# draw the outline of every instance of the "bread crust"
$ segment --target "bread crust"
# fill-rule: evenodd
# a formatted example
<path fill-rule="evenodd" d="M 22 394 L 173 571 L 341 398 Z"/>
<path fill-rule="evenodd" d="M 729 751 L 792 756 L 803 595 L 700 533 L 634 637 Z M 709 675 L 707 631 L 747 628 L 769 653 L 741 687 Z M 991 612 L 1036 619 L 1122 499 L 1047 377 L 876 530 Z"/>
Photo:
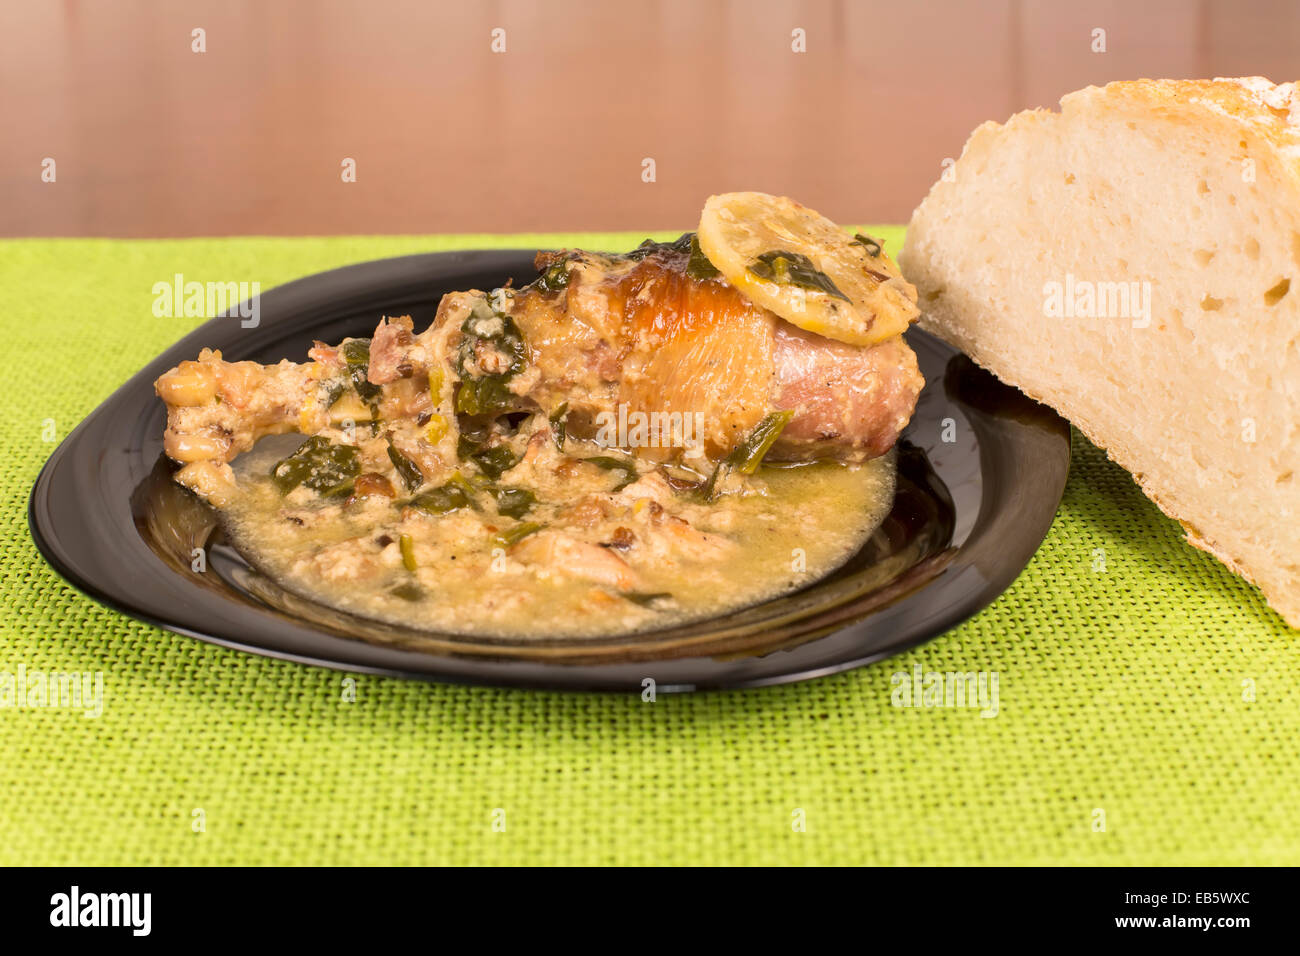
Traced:
<path fill-rule="evenodd" d="M 1300 528 L 1279 528 L 1274 550 L 1277 566 L 1261 566 L 1257 555 L 1253 567 L 1232 544 L 1208 532 L 1201 517 L 1176 503 L 1182 492 L 1152 479 L 1140 471 L 1146 450 L 1132 447 L 1110 412 L 1091 404 L 1087 394 L 1056 394 L 1025 381 L 1027 356 L 999 353 L 982 333 L 980 321 L 1003 322 L 984 293 L 989 279 L 930 265 L 938 238 L 952 223 L 953 209 L 947 202 L 955 185 L 939 181 L 914 215 L 900 259 L 905 275 L 921 289 L 922 325 L 956 345 L 1002 380 L 1062 413 L 1113 460 L 1132 473 L 1141 490 L 1167 515 L 1180 523 L 1190 544 L 1214 556 L 1234 572 L 1262 588 L 1270 605 L 1294 628 L 1300 628 L 1300 578 L 1296 574 Z M 1082 89 L 1062 97 L 1060 113 L 1037 109 L 1016 114 L 1004 124 L 987 122 L 972 132 L 956 169 L 981 172 L 1007 136 L 1032 132 L 1040 124 L 1067 123 L 1078 116 L 1132 125 L 1149 118 L 1209 131 L 1267 169 L 1267 181 L 1280 191 L 1269 194 L 1272 202 L 1292 216 L 1291 222 L 1300 230 L 1300 83 L 1275 84 L 1259 77 L 1205 80 L 1133 80 Z M 965 310 L 952 306 L 953 293 L 964 280 L 972 286 L 971 299 L 984 308 Z M 1300 332 L 1300 314 L 1293 311 L 1288 342 L 1294 342 Z M 1284 396 L 1300 394 L 1300 382 L 1281 382 Z M 1005 322 L 1042 322 L 1041 316 L 1009 316 Z M 1253 349 L 1286 347 L 1286 343 L 1255 341 Z M 1282 397 L 1294 409 L 1300 409 L 1300 401 Z M 1051 255 L 1052 249 L 1040 249 L 1040 255 Z"/>
<path fill-rule="evenodd" d="M 1235 119 L 1291 160 L 1292 175 L 1300 178 L 1300 92 L 1295 81 L 1276 85 L 1264 77 L 1242 77 L 1207 80 L 1141 80 L 1113 82 L 1103 87 L 1090 86 L 1067 95 L 1061 99 L 1062 114 L 1067 114 L 1079 104 L 1095 109 L 1114 108 L 1151 113 L 1169 109 L 1183 114 L 1190 107 L 1199 107 L 1209 112 Z"/>

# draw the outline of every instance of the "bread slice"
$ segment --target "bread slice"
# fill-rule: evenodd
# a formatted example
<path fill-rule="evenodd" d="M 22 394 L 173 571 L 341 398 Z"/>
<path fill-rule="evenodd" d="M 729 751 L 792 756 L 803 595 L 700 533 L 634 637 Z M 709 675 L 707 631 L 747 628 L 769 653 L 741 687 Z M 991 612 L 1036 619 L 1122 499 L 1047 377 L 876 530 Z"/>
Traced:
<path fill-rule="evenodd" d="M 1290 626 L 1300 628 L 1300 89 L 1255 78 L 1202 81 L 1139 80 L 1086 88 L 1063 97 L 1060 113 L 1034 109 L 975 129 L 961 155 L 914 213 L 900 258 L 904 274 L 919 289 L 922 323 L 1002 379 L 1059 411 L 1131 473 L 1151 500 L 1185 527 L 1188 540 L 1254 582 Z"/>

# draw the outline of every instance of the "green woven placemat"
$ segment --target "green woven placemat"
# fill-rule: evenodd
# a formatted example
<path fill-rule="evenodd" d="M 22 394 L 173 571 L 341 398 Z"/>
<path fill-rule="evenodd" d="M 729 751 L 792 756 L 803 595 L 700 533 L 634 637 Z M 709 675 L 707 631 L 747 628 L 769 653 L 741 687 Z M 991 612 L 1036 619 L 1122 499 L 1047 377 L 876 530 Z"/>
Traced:
<path fill-rule="evenodd" d="M 4 498 L 0 551 L 0 672 L 103 672 L 103 715 L 91 718 L 74 709 L 0 709 L 0 864 L 741 863 L 1300 864 L 1299 643 L 1252 589 L 1190 546 L 1123 472 L 1077 435 L 1071 478 L 1053 530 L 1023 575 L 996 603 L 960 628 L 894 660 L 834 677 L 774 689 L 642 699 L 454 687 L 358 676 L 355 702 L 344 702 L 344 674 L 223 650 L 129 620 L 82 597 L 45 566 L 30 540 L 24 515 L 30 487 L 53 445 L 117 386 L 199 320 L 153 317 L 153 284 L 181 273 L 188 279 L 277 283 L 338 265 L 397 254 L 453 248 L 576 245 L 618 249 L 641 235 L 0 242 L 0 323 L 5 344 L 0 485 Z M 998 675 L 998 714 L 986 719 L 974 708 L 896 708 L 892 675 L 922 671 L 990 672 Z M 902 231 L 886 230 L 896 252 Z"/>

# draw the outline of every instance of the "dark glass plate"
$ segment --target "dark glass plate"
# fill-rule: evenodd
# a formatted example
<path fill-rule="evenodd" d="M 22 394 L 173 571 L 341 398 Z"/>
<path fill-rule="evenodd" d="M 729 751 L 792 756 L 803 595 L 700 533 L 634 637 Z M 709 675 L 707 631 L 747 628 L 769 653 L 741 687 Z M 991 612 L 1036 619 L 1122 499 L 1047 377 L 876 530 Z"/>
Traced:
<path fill-rule="evenodd" d="M 204 347 L 220 348 L 227 360 L 302 360 L 315 338 L 334 343 L 348 335 L 369 335 L 382 315 L 411 314 L 418 329 L 428 325 L 443 292 L 531 282 L 533 253 L 523 251 L 474 251 L 410 256 L 355 265 L 299 280 L 261 295 L 259 327 L 246 330 L 237 317 L 216 317 L 154 360 L 83 421 L 54 452 L 36 482 L 29 504 L 29 522 L 39 550 L 59 573 L 94 599 L 142 620 L 216 644 L 281 658 L 350 670 L 428 679 L 516 686 L 636 691 L 651 677 L 659 692 L 765 685 L 815 677 L 878 661 L 941 633 L 985 606 L 1014 581 L 1049 529 L 1068 474 L 1069 428 L 1055 413 L 1000 383 L 940 341 L 916 329 L 907 333 L 928 383 L 900 446 L 898 491 L 892 512 L 859 553 L 838 571 L 795 593 L 713 620 L 609 639 L 500 640 L 418 631 L 347 615 L 288 593 L 253 568 L 225 539 L 214 512 L 173 482 L 161 446 L 166 411 L 151 387 L 154 378 Z M 206 571 L 191 571 L 192 550 L 207 550 Z"/>

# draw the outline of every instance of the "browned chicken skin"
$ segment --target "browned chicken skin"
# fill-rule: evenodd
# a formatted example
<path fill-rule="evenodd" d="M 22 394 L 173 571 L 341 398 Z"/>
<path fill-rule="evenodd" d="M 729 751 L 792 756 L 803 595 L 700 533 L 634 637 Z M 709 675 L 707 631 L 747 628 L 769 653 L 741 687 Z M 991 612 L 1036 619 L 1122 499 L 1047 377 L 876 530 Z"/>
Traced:
<path fill-rule="evenodd" d="M 720 278 L 695 279 L 688 274 L 689 252 L 679 244 L 654 246 L 639 261 L 580 252 L 539 254 L 536 263 L 540 271 L 563 269 L 567 276 L 563 290 L 548 293 L 535 284 L 515 294 L 511 311 L 533 353 L 540 377 L 523 396 L 549 409 L 563 402 L 589 420 L 622 404 L 630 411 L 703 413 L 709 457 L 723 457 L 770 412 L 786 408 L 796 413 L 769 454 L 774 459 L 801 460 L 820 456 L 862 461 L 891 449 L 911 415 L 923 383 L 912 350 L 897 336 L 873 347 L 850 346 L 799 329 L 753 303 Z"/>

